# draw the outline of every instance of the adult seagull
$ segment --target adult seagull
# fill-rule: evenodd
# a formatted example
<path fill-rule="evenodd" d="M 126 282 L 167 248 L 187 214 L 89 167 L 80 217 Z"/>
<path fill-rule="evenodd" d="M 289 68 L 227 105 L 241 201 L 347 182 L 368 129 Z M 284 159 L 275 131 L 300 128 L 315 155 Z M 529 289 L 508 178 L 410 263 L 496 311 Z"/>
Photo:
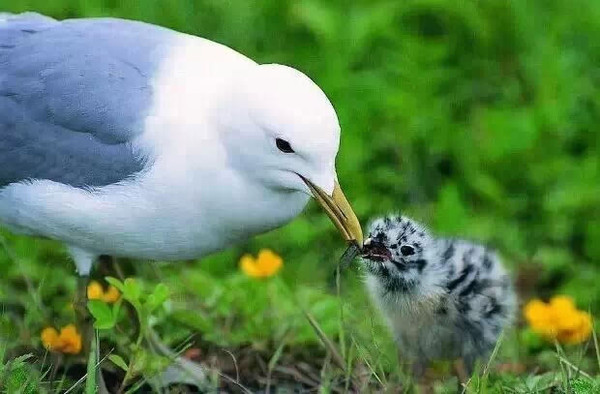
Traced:
<path fill-rule="evenodd" d="M 305 74 L 284 65 L 261 65 L 224 45 L 149 24 L 119 19 L 78 19 L 59 21 L 38 14 L 0 15 L 0 222 L 15 232 L 64 241 L 79 273 L 76 310 L 86 345 L 93 343 L 93 333 L 85 305 L 86 284 L 93 262 L 101 255 L 167 260 L 198 258 L 287 223 L 301 212 L 312 196 L 319 202 L 347 241 L 363 244 L 360 226 L 336 179 L 335 160 L 339 145 L 340 129 L 336 113 L 323 92 Z"/>
<path fill-rule="evenodd" d="M 320 203 L 346 240 L 363 244 L 360 225 L 338 184 L 334 162 L 339 147 L 340 127 L 334 109 L 324 93 L 304 74 L 287 66 L 271 64 L 260 65 L 240 53 L 215 42 L 141 22 L 113 18 L 58 20 L 32 13 L 4 15 L 0 23 L 0 221 L 12 231 L 64 241 L 80 275 L 87 276 L 94 261 L 101 255 L 167 260 L 198 258 L 289 222 L 303 210 L 311 195 Z"/>

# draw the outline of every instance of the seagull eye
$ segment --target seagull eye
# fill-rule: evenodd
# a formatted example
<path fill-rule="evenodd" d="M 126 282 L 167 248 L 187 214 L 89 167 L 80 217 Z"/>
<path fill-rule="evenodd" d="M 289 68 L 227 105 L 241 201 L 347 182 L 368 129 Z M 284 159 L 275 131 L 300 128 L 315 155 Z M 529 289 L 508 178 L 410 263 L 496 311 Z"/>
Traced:
<path fill-rule="evenodd" d="M 414 248 L 411 246 L 407 246 L 405 245 L 400 248 L 402 255 L 406 256 L 413 255 L 415 252 Z"/>
<path fill-rule="evenodd" d="M 279 150 L 285 153 L 294 153 L 294 151 L 291 146 L 290 143 L 285 140 L 278 138 L 276 138 L 276 145 Z"/>

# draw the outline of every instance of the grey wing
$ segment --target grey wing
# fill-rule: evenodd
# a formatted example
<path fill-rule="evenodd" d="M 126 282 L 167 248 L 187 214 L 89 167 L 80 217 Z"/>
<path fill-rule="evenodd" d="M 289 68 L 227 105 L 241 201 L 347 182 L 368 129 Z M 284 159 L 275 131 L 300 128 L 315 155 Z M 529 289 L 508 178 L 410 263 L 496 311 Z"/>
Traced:
<path fill-rule="evenodd" d="M 37 14 L 28 13 L 0 18 L 0 187 L 28 179 L 46 179 L 79 187 L 90 186 L 102 186 L 120 181 L 142 170 L 145 162 L 136 153 L 132 143 L 143 131 L 144 119 L 153 99 L 151 80 L 175 33 L 167 29 L 138 22 L 115 19 L 79 19 L 60 22 Z"/>

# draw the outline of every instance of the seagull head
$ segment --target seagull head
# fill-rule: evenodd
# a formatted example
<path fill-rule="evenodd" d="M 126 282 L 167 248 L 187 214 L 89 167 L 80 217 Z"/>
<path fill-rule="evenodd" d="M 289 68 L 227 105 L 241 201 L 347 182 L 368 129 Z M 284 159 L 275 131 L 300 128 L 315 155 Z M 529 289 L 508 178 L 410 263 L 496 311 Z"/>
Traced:
<path fill-rule="evenodd" d="M 309 194 L 320 204 L 346 240 L 362 246 L 363 236 L 359 221 L 343 193 L 337 179 L 335 160 L 339 148 L 340 136 L 340 125 L 334 108 L 322 90 L 306 75 L 290 67 L 273 64 L 253 66 L 250 71 L 238 77 L 227 98 L 227 105 L 221 107 L 219 122 L 223 135 L 229 163 L 243 173 L 248 178 L 260 183 L 265 187 L 280 192 L 297 192 Z"/>

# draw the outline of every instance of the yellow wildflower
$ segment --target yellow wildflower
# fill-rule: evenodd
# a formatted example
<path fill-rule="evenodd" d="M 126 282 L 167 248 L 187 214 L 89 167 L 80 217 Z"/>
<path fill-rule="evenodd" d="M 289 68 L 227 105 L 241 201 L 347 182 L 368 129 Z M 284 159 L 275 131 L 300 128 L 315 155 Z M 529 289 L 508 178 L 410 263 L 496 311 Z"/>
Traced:
<path fill-rule="evenodd" d="M 260 271 L 258 267 L 257 266 L 255 259 L 250 255 L 246 254 L 246 255 L 242 256 L 240 260 L 240 267 L 245 274 L 252 277 L 259 277 L 260 275 Z"/>
<path fill-rule="evenodd" d="M 554 296 L 549 302 L 549 306 L 558 314 L 570 313 L 576 310 L 576 307 L 571 297 L 566 296 Z"/>
<path fill-rule="evenodd" d="M 103 294 L 104 292 L 102 287 L 101 284 L 96 281 L 91 281 L 88 286 L 87 289 L 87 298 L 91 300 L 95 299 L 99 300 L 102 299 Z"/>
<path fill-rule="evenodd" d="M 532 330 L 543 336 L 549 340 L 556 340 L 563 343 L 570 344 L 574 344 L 582 342 L 589 338 L 592 328 L 592 319 L 589 313 L 577 309 L 572 299 L 565 296 L 558 296 L 551 299 L 549 303 L 545 303 L 539 300 L 531 300 L 524 308 L 524 315 Z"/>
<path fill-rule="evenodd" d="M 105 292 L 101 284 L 96 281 L 91 281 L 87 288 L 87 293 L 88 299 L 100 300 L 109 303 L 113 303 L 117 301 L 120 297 L 120 292 L 111 284 Z"/>
<path fill-rule="evenodd" d="M 562 342 L 568 344 L 575 344 L 580 343 L 586 340 L 590 337 L 592 330 L 592 320 L 590 314 L 582 311 L 578 311 L 578 312 L 573 318 L 570 329 L 564 329 L 559 332 L 558 340 Z"/>
<path fill-rule="evenodd" d="M 70 354 L 78 354 L 81 350 L 82 345 L 81 336 L 77 331 L 76 327 L 72 324 L 69 324 L 61 329 L 60 334 L 54 327 L 48 327 L 43 330 L 41 334 L 41 339 L 44 346 L 50 350 Z"/>
<path fill-rule="evenodd" d="M 118 289 L 114 286 L 110 285 L 107 290 L 104 294 L 103 300 L 108 303 L 114 303 L 118 301 L 120 297 L 120 293 Z"/>
<path fill-rule="evenodd" d="M 53 327 L 48 327 L 44 329 L 43 329 L 40 336 L 43 344 L 47 349 L 52 350 L 52 348 L 56 345 L 58 341 L 59 335 L 58 331 Z"/>
<path fill-rule="evenodd" d="M 555 330 L 550 306 L 540 300 L 535 299 L 529 302 L 524 308 L 524 315 L 529 324 L 534 331 L 546 337 L 552 337 Z"/>
<path fill-rule="evenodd" d="M 283 262 L 282 258 L 269 249 L 262 249 L 259 253 L 256 259 L 250 255 L 244 255 L 240 260 L 240 269 L 247 275 L 254 278 L 265 278 L 270 277 L 278 273 L 281 268 L 282 268 Z"/>

